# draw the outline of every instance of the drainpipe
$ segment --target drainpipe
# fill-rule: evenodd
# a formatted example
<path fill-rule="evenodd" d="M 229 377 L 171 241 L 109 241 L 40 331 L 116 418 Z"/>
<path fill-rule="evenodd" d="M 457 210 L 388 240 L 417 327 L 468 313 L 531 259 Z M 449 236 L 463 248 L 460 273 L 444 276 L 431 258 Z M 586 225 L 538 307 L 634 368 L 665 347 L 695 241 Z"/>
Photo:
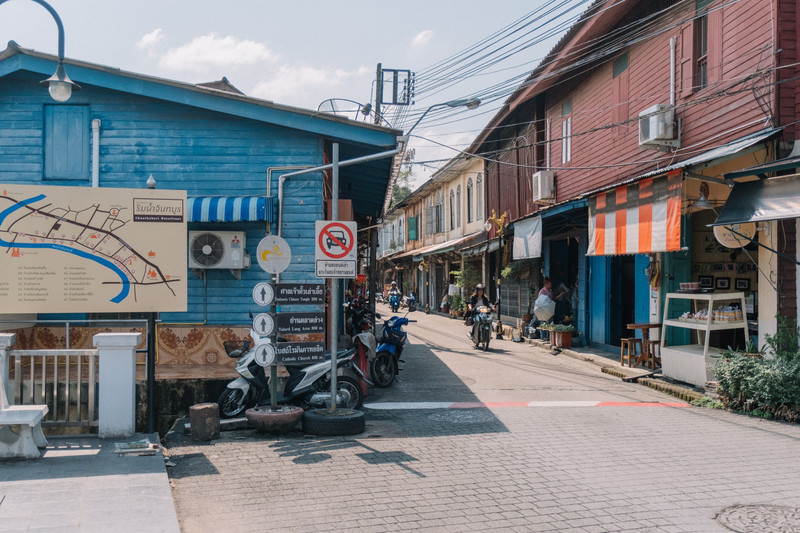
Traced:
<path fill-rule="evenodd" d="M 101 122 L 100 119 L 93 119 L 92 122 L 92 187 L 99 187 L 99 155 L 100 133 Z"/>
<path fill-rule="evenodd" d="M 674 36 L 670 38 L 670 105 L 674 108 L 676 101 L 676 92 L 675 88 L 676 76 L 676 52 L 677 38 Z"/>

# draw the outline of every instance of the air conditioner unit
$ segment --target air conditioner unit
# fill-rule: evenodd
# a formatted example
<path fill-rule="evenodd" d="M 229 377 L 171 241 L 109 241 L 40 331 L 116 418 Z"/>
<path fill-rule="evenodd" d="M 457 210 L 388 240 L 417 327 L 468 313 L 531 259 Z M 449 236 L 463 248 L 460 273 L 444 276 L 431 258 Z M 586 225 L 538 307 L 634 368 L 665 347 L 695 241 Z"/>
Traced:
<path fill-rule="evenodd" d="M 545 203 L 551 203 L 555 201 L 554 176 L 554 172 L 552 171 L 543 170 L 532 174 L 532 198 L 534 202 Z"/>
<path fill-rule="evenodd" d="M 680 144 L 676 135 L 675 114 L 673 106 L 665 104 L 657 104 L 639 113 L 639 147 L 649 148 L 662 149 L 668 147 L 676 147 Z"/>
<path fill-rule="evenodd" d="M 192 269 L 228 269 L 237 270 L 249 268 L 246 251 L 246 237 L 244 232 L 214 231 L 189 231 L 188 267 Z"/>

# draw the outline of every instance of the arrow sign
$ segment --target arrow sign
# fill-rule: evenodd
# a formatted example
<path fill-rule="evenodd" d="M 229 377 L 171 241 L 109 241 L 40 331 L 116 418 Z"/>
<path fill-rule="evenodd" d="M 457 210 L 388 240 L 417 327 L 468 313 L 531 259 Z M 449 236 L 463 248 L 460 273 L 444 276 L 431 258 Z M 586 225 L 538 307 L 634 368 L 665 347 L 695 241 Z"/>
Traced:
<path fill-rule="evenodd" d="M 267 306 L 271 304 L 274 298 L 274 291 L 271 285 L 265 282 L 256 283 L 252 293 L 253 299 L 258 306 Z"/>
<path fill-rule="evenodd" d="M 263 367 L 269 367 L 276 363 L 277 357 L 277 352 L 275 348 L 272 344 L 265 343 L 256 345 L 254 356 L 256 363 Z"/>
<path fill-rule="evenodd" d="M 262 313 L 257 315 L 256 315 L 253 321 L 253 328 L 258 334 L 263 335 L 270 335 L 274 330 L 274 321 L 271 315 L 266 313 Z"/>

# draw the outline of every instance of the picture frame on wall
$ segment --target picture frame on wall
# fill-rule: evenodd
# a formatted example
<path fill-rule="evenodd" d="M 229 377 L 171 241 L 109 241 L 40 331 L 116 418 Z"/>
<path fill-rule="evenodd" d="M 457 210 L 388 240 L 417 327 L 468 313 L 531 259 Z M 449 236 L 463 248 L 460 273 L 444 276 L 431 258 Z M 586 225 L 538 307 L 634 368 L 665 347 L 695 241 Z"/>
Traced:
<path fill-rule="evenodd" d="M 737 290 L 746 291 L 750 290 L 750 279 L 746 278 L 736 278 L 735 281 L 735 289 Z"/>
<path fill-rule="evenodd" d="M 719 277 L 715 278 L 715 289 L 718 289 L 725 290 L 730 288 L 730 278 L 728 277 Z"/>
<path fill-rule="evenodd" d="M 713 283 L 713 279 L 715 279 L 711 276 L 699 276 L 698 280 L 701 288 L 713 288 L 714 284 Z"/>

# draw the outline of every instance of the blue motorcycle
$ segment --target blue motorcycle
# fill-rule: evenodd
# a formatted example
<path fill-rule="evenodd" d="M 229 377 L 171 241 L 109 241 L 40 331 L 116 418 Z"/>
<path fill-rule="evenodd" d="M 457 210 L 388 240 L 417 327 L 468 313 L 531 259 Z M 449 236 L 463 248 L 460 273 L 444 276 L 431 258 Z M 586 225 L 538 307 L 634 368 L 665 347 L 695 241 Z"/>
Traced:
<path fill-rule="evenodd" d="M 378 387 L 383 388 L 390 386 L 396 379 L 399 371 L 399 362 L 405 362 L 400 359 L 408 335 L 403 329 L 409 322 L 408 318 L 404 317 L 393 316 L 384 322 L 383 332 L 379 341 L 375 358 L 372 363 L 370 370 L 373 384 Z"/>
<path fill-rule="evenodd" d="M 393 313 L 397 312 L 400 307 L 400 299 L 399 294 L 396 290 L 389 293 L 388 303 Z"/>

